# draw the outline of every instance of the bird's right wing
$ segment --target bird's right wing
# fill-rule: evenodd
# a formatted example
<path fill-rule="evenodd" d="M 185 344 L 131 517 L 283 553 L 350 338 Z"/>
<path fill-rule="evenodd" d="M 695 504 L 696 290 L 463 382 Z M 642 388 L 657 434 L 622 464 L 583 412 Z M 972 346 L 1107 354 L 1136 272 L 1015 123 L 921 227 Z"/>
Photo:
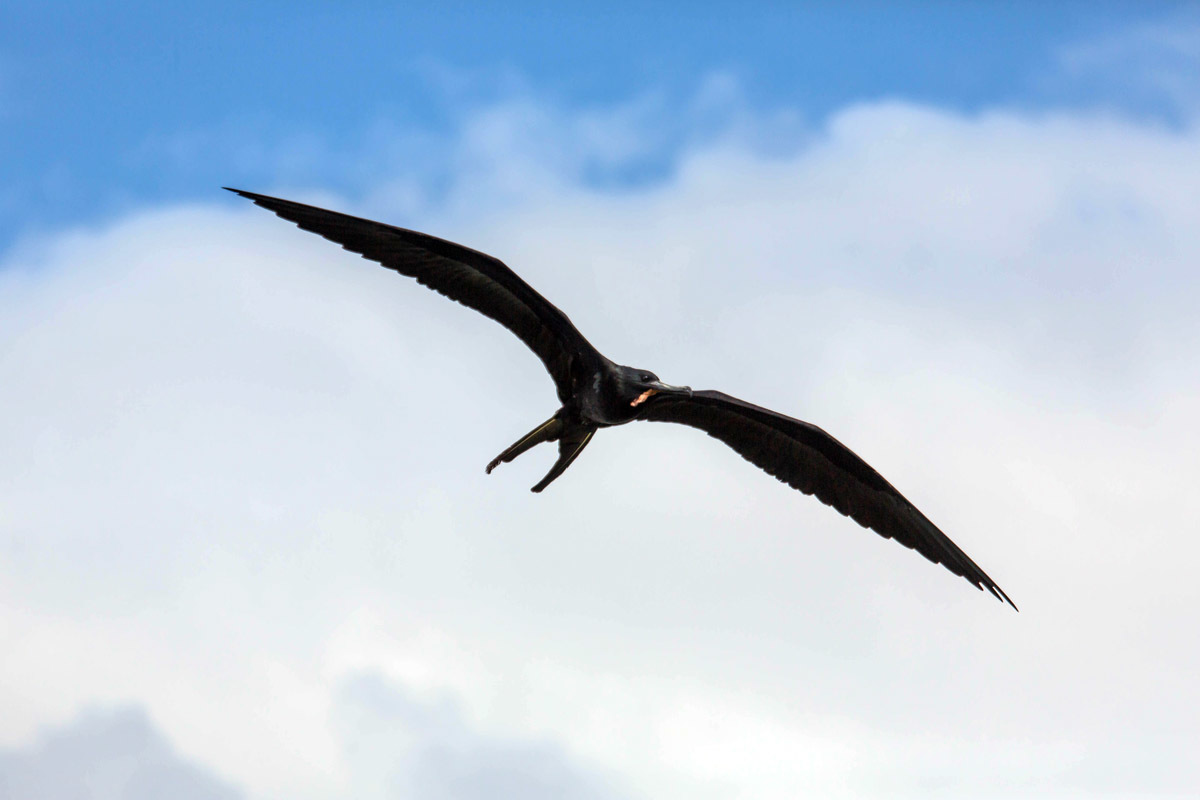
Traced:
<path fill-rule="evenodd" d="M 1008 597 L 985 572 L 873 468 L 837 440 L 818 427 L 714 391 L 696 391 L 690 396 L 664 395 L 647 404 L 639 419 L 684 424 L 701 430 L 730 446 L 747 460 L 801 492 L 809 494 L 886 538 L 891 538 L 916 551 L 1016 608 Z"/>
<path fill-rule="evenodd" d="M 290 201 L 234 189 L 229 189 L 301 227 L 397 272 L 416 279 L 420 283 L 495 320 L 515 334 L 541 359 L 556 385 L 558 396 L 564 404 L 572 394 L 571 377 L 573 363 L 579 359 L 600 361 L 601 357 L 576 329 L 566 315 L 529 286 L 500 260 L 469 248 L 422 233 Z"/>

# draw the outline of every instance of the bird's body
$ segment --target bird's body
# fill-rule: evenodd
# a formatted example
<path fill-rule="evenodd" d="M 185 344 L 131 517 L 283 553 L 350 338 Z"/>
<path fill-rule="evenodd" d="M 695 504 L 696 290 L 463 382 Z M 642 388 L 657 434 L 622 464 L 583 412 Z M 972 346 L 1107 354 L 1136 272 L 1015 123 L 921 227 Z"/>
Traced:
<path fill-rule="evenodd" d="M 1012 605 L 1006 594 L 959 548 L 861 458 L 818 427 L 714 391 L 700 391 L 665 384 L 647 370 L 618 365 L 599 353 L 560 311 L 495 258 L 437 237 L 284 200 L 232 189 L 240 195 L 294 223 L 419 282 L 494 319 L 518 336 L 543 362 L 556 385 L 561 406 L 553 416 L 501 453 L 487 467 L 488 472 L 543 442 L 557 441 L 560 456 L 550 471 L 532 490 L 539 493 L 567 469 L 599 429 L 639 420 L 677 423 L 695 427 L 727 444 L 747 460 L 796 489 L 813 496 L 885 537 L 894 539 Z"/>

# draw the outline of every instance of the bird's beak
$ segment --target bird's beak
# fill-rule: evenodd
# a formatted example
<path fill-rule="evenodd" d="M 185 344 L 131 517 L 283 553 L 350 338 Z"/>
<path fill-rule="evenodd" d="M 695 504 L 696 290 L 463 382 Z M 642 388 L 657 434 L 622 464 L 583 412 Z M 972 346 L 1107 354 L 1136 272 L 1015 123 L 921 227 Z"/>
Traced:
<path fill-rule="evenodd" d="M 651 397 L 657 394 L 684 396 L 690 397 L 692 394 L 692 388 L 684 386 L 674 386 L 663 383 L 660 381 L 654 381 L 644 385 L 647 386 L 646 390 L 630 403 L 631 407 L 636 407 L 647 401 Z"/>
<path fill-rule="evenodd" d="M 652 385 L 658 393 L 665 394 L 690 397 L 692 393 L 691 387 L 685 386 L 674 386 L 665 384 L 661 382 L 654 382 Z"/>

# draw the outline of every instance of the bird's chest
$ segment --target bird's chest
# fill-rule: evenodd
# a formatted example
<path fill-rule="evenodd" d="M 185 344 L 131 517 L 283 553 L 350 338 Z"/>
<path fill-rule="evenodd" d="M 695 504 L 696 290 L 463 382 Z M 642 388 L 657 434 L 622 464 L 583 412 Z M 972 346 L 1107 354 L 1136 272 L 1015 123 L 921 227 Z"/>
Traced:
<path fill-rule="evenodd" d="M 600 373 L 591 377 L 577 394 L 577 409 L 581 418 L 594 425 L 601 426 L 617 425 L 630 421 L 635 414 L 634 409 L 630 408 L 627 403 L 622 403 L 617 389 Z"/>

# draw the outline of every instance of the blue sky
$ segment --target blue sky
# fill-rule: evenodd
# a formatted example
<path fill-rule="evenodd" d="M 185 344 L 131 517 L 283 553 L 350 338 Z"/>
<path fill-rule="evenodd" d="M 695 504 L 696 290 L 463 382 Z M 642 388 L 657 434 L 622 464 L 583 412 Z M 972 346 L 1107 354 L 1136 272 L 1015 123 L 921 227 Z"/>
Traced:
<path fill-rule="evenodd" d="M 10 3 L 0 33 L 0 183 L 0 247 L 22 232 L 109 219 L 124 209 L 165 201 L 207 200 L 215 185 L 321 185 L 335 190 L 362 191 L 362 182 L 328 159 L 257 159 L 245 149 L 279 150 L 280 142 L 369 157 L 369 137 L 380 128 L 429 139 L 453 135 L 468 108 L 520 94 L 532 94 L 564 109 L 611 106 L 651 94 L 668 108 L 683 107 L 713 74 L 732 76 L 752 109 L 786 109 L 811 125 L 847 104 L 892 97 L 968 111 L 999 104 L 1027 108 L 1108 106 L 1170 118 L 1178 109 L 1142 87 L 1064 72 L 1065 50 L 1150 22 L 1188 20 L 1188 3 L 1132 3 L 1056 2 L 813 3 L 729 4 L 607 3 L 595 8 L 562 9 L 562 4 L 384 3 L 207 3 L 187 15 L 158 3 Z M 674 130 L 653 153 L 595 176 L 611 182 L 653 180 L 669 169 L 683 133 Z M 428 181 L 440 166 L 414 151 L 410 172 Z"/>
<path fill-rule="evenodd" d="M 203 4 L 41 4 L 7 4 L 0 27 L 0 784 L 47 800 L 161 797 L 423 800 L 654 798 L 658 800 L 1195 797 L 1200 786 L 1200 643 L 1195 630 L 1200 405 L 1200 15 L 1187 3 L 957 3 L 668 6 L 565 12 L 552 5 Z M 536 358 L 491 322 L 219 191 L 223 184 L 284 196 L 439 234 L 501 257 L 616 361 L 650 367 L 668 382 L 720 390 L 820 425 L 871 463 L 994 577 L 1022 608 L 1020 614 L 749 466 L 719 442 L 674 425 L 608 429 L 546 493 L 527 492 L 553 460 L 543 447 L 487 476 L 488 459 L 555 409 L 552 388 Z"/>

